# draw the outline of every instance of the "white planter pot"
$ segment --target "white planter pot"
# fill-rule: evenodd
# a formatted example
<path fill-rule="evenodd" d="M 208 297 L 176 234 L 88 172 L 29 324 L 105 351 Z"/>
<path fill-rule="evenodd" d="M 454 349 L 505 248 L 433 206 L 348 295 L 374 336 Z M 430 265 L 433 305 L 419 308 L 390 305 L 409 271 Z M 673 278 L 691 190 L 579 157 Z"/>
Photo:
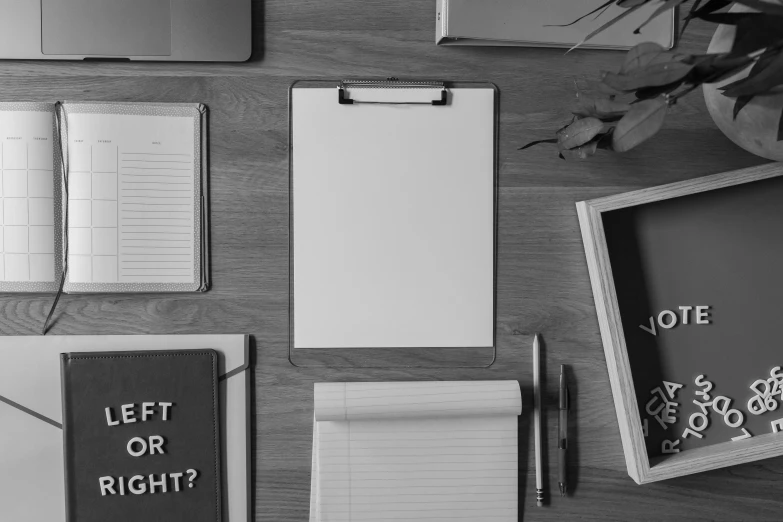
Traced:
<path fill-rule="evenodd" d="M 717 88 L 747 76 L 751 66 L 736 75 L 719 83 L 703 85 L 705 101 L 710 114 L 716 124 L 727 137 L 744 149 L 756 155 L 772 160 L 783 161 L 783 141 L 777 142 L 778 125 L 783 109 L 783 93 L 756 97 L 742 109 L 735 120 L 732 115 L 735 99 L 724 96 Z M 735 26 L 719 25 L 708 48 L 708 53 L 730 52 L 735 34 Z M 738 9 L 736 5 L 730 12 L 744 11 L 748 9 Z"/>

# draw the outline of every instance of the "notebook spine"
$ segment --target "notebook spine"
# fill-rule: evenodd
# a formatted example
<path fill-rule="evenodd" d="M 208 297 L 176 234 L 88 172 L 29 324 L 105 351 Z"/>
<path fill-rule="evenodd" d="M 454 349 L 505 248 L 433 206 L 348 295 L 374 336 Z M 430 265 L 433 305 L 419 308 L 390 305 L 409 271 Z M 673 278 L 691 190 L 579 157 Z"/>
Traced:
<path fill-rule="evenodd" d="M 67 115 L 62 102 L 57 101 L 54 107 L 55 128 L 54 133 L 55 146 L 59 147 L 60 170 L 61 174 L 61 208 L 62 246 L 61 250 L 62 260 L 62 269 L 58 289 L 42 329 L 42 335 L 46 334 L 58 302 L 63 292 L 67 276 L 68 256 L 68 204 L 69 200 L 68 191 L 68 178 Z"/>
<path fill-rule="evenodd" d="M 73 522 L 76 520 L 75 515 L 75 507 L 72 494 L 73 480 L 72 474 L 74 469 L 73 454 L 73 447 L 72 434 L 70 430 L 71 426 L 69 415 L 71 410 L 70 371 L 70 359 L 69 354 L 63 353 L 60 354 L 61 362 L 61 384 L 62 406 L 63 451 L 64 459 L 64 484 L 66 505 L 65 514 L 65 518 L 66 522 Z"/>
<path fill-rule="evenodd" d="M 56 131 L 55 140 L 60 152 L 60 165 L 62 193 L 62 235 L 63 277 L 65 277 L 66 269 L 68 258 L 68 214 L 69 196 L 68 192 L 69 186 L 68 180 L 69 174 L 68 147 L 67 148 L 68 134 L 67 114 L 62 102 L 55 103 L 55 111 Z"/>

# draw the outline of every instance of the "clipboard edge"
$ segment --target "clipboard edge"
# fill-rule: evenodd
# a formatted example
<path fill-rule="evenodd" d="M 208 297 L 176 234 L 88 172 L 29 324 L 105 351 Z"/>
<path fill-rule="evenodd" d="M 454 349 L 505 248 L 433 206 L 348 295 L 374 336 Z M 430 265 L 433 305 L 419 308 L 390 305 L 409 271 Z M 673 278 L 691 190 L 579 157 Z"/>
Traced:
<path fill-rule="evenodd" d="M 494 82 L 477 80 L 417 80 L 421 81 L 442 81 L 447 89 L 458 88 L 485 88 L 493 90 L 493 128 L 494 132 L 493 145 L 493 335 L 492 346 L 480 347 L 409 347 L 401 348 L 387 347 L 365 348 L 296 348 L 294 342 L 294 274 L 293 245 L 294 237 L 293 218 L 294 208 L 293 185 L 293 134 L 292 117 L 294 88 L 323 88 L 331 84 L 337 90 L 344 79 L 322 78 L 313 79 L 296 79 L 290 85 L 288 91 L 288 152 L 289 168 L 288 179 L 289 189 L 288 212 L 288 278 L 289 292 L 288 315 L 288 362 L 296 368 L 351 368 L 374 369 L 458 369 L 462 368 L 487 369 L 497 363 L 497 309 L 498 219 L 499 161 L 499 134 L 500 88 Z M 449 352 L 462 349 L 492 351 L 491 359 L 485 364 L 440 365 L 356 364 L 338 366 L 323 364 L 303 364 L 295 360 L 294 352 L 304 355 L 305 351 L 321 354 L 338 351 L 344 352 L 345 356 L 338 358 L 344 360 L 349 354 L 362 356 L 362 352 L 377 354 L 389 352 L 397 356 L 406 350 L 437 351 Z M 383 78 L 364 78 L 363 80 L 383 82 L 389 81 L 388 77 Z M 398 80 L 404 82 L 413 80 Z"/>

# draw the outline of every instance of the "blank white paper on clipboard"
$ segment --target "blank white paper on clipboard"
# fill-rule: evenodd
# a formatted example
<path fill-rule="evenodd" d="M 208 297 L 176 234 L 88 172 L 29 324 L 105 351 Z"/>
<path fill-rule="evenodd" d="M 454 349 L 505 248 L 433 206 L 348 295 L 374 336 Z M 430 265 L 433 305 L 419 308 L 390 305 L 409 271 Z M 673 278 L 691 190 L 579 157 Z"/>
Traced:
<path fill-rule="evenodd" d="M 440 98 L 440 88 L 351 87 L 346 94 L 355 101 L 396 102 L 339 104 L 334 82 L 320 87 L 292 88 L 291 97 L 293 348 L 377 348 L 494 347 L 495 107 L 496 89 L 488 84 L 470 88 L 450 88 L 446 106 L 398 103 L 414 101 L 423 102 Z"/>

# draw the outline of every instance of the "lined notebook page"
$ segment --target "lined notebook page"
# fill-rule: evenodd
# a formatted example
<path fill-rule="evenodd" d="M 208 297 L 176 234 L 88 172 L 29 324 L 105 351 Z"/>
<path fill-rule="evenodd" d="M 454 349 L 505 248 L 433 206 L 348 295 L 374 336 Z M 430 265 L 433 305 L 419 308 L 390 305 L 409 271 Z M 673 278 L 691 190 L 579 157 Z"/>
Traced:
<path fill-rule="evenodd" d="M 521 412 L 521 397 L 517 381 L 361 383 L 315 384 L 315 422 L 313 475 L 316 479 L 311 500 L 311 520 L 347 522 L 362 521 L 423 520 L 437 522 L 455 520 L 517 521 L 518 505 L 518 446 L 517 417 Z"/>
<path fill-rule="evenodd" d="M 25 111 L 13 109 L 16 104 L 0 104 L 0 199 L 0 282 L 55 282 L 55 232 L 54 219 L 55 201 L 54 196 L 53 105 L 39 104 L 51 110 Z"/>
<path fill-rule="evenodd" d="M 69 252 L 68 279 L 70 283 L 190 283 L 194 281 L 194 245 L 196 234 L 194 219 L 195 162 L 194 153 L 194 119 L 190 117 L 114 114 L 68 113 L 69 198 L 68 202 L 69 224 L 68 230 Z"/>

